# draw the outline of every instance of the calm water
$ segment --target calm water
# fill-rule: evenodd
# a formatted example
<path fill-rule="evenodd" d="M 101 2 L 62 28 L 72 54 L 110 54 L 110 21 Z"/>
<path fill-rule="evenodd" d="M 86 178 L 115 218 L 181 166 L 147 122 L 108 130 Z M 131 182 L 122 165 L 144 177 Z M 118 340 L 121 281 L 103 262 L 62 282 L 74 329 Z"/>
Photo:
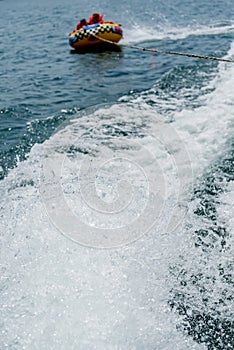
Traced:
<path fill-rule="evenodd" d="M 230 0 L 209 2 L 200 0 L 196 1 L 131 1 L 84 3 L 80 1 L 23 1 L 2 0 L 0 28 L 0 115 L 1 271 L 0 290 L 1 296 L 0 349 L 135 349 L 139 350 L 184 349 L 233 349 L 233 217 L 234 179 L 233 166 L 234 64 L 169 55 L 155 54 L 122 46 L 120 52 L 71 54 L 67 34 L 73 30 L 80 18 L 89 17 L 92 12 L 104 12 L 104 18 L 122 23 L 124 38 L 119 44 L 221 57 L 234 58 L 234 3 Z"/>

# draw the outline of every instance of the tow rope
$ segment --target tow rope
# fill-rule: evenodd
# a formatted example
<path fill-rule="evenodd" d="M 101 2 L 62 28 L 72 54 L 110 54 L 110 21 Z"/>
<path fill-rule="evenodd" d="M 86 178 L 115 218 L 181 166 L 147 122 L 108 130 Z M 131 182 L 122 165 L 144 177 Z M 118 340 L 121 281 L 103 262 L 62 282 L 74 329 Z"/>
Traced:
<path fill-rule="evenodd" d="M 207 56 L 195 54 L 183 53 L 179 52 L 169 51 L 154 49 L 147 48 L 131 45 L 125 44 L 121 44 L 121 46 L 143 51 L 148 51 L 154 53 L 168 54 L 173 55 L 177 55 L 190 57 L 204 59 L 216 61 L 220 61 L 225 62 L 234 63 L 234 60 L 230 59 L 220 58 L 211 56 Z M 99 37 L 98 35 L 92 34 L 94 37 L 105 42 L 118 46 L 118 44 L 112 41 Z"/>

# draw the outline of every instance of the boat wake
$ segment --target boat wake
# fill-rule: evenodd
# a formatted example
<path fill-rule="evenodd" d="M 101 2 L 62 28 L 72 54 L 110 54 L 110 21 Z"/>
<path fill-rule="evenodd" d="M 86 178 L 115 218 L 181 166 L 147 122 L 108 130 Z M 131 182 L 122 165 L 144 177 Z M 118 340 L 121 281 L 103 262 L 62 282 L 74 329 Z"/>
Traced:
<path fill-rule="evenodd" d="M 230 33 L 234 33 L 234 23 L 230 22 L 225 23 L 216 23 L 204 26 L 194 26 L 182 28 L 171 28 L 167 27 L 159 28 L 152 28 L 145 26 L 140 26 L 136 25 L 132 28 L 124 28 L 124 35 L 123 44 L 139 44 L 144 42 L 148 42 L 158 40 L 178 40 L 185 39 L 191 36 L 217 35 L 221 34 Z"/>
<path fill-rule="evenodd" d="M 118 103 L 103 106 L 77 113 L 42 144 L 35 144 L 24 161 L 18 163 L 0 183 L 1 203 L 1 275 L 2 333 L 0 348 L 67 349 L 147 349 L 170 350 L 176 346 L 179 350 L 196 349 L 222 349 L 222 343 L 228 348 L 231 337 L 231 290 L 230 275 L 233 270 L 231 263 L 233 236 L 233 213 L 231 205 L 233 194 L 231 163 L 228 157 L 233 126 L 233 67 L 222 63 L 218 65 L 217 74 L 196 107 L 190 108 L 182 104 L 171 113 L 180 93 L 172 95 L 158 107 L 158 98 L 164 89 L 157 85 L 149 91 L 123 97 Z M 234 48 L 233 44 L 227 56 L 233 56 Z M 187 93 L 193 94 L 192 86 Z"/>

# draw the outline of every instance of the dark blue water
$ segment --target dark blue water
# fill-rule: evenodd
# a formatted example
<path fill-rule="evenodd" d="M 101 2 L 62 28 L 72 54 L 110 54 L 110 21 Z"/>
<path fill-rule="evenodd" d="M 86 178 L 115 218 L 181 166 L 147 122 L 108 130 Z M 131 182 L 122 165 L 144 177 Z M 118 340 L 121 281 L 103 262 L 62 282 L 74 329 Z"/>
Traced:
<path fill-rule="evenodd" d="M 232 58 L 234 54 L 234 3 L 230 0 L 209 2 L 205 1 L 131 1 L 84 3 L 77 1 L 1 1 L 0 29 L 0 100 L 1 256 L 1 349 L 172 349 L 233 349 L 233 200 L 234 196 L 233 149 L 234 64 L 173 55 L 159 54 L 129 48 L 128 45 L 163 50 Z M 124 39 L 120 41 L 120 51 L 106 51 L 74 55 L 68 43 L 68 35 L 80 19 L 98 11 L 104 14 L 104 18 L 122 23 Z"/>

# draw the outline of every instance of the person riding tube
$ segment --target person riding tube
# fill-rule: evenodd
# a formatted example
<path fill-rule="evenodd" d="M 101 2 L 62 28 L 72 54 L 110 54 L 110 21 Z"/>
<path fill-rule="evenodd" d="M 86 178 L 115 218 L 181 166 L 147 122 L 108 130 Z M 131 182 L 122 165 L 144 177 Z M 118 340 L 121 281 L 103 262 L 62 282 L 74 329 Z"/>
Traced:
<path fill-rule="evenodd" d="M 76 30 L 78 30 L 82 28 L 87 25 L 86 19 L 81 19 L 80 22 L 77 23 Z"/>
<path fill-rule="evenodd" d="M 89 22 L 88 24 L 90 25 L 99 23 L 103 23 L 103 16 L 102 14 L 94 13 L 91 17 L 90 15 Z"/>

